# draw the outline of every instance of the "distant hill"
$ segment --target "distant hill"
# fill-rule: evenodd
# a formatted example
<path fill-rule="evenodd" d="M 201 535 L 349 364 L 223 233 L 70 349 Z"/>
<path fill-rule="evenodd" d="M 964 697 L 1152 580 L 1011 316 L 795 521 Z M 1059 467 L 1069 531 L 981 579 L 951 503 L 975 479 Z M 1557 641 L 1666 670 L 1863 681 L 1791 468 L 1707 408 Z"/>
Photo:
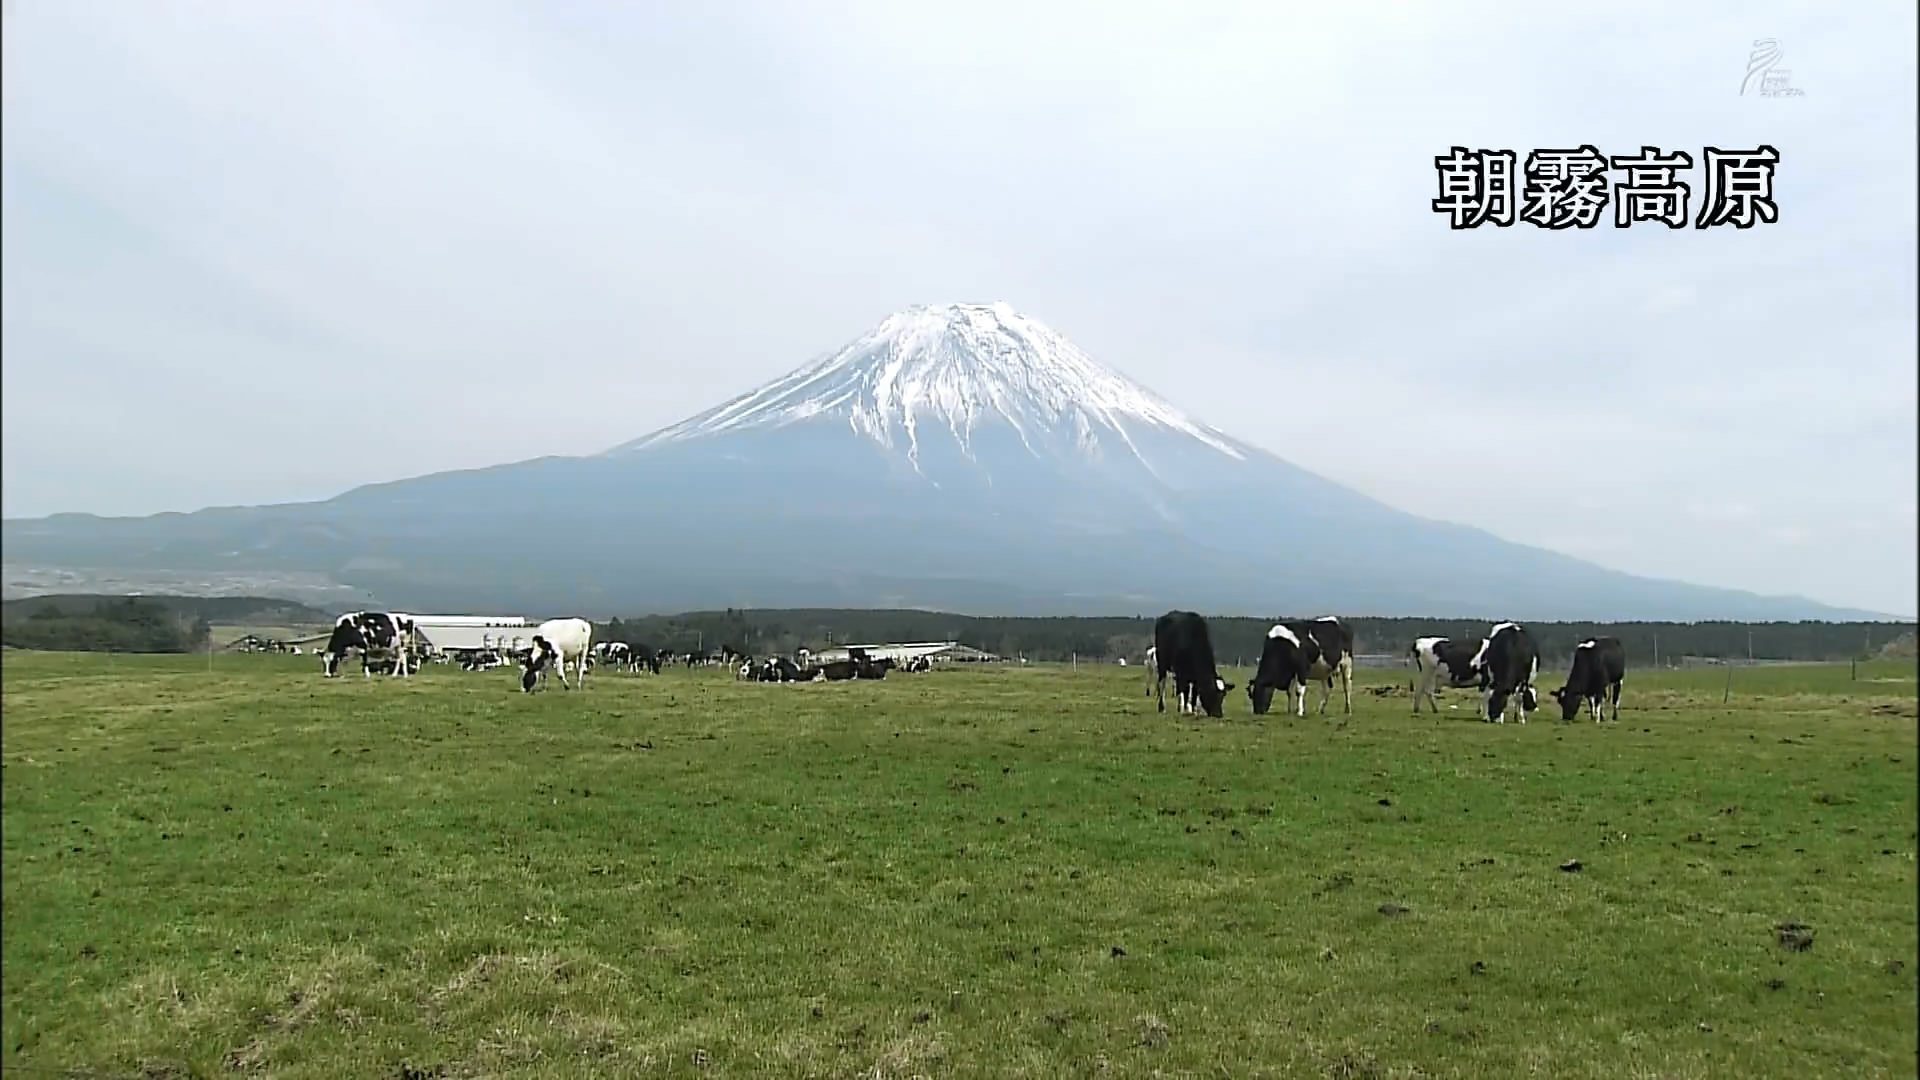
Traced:
<path fill-rule="evenodd" d="M 1041 322 L 997 303 L 926 305 L 895 313 L 843 347 L 687 420 L 588 457 L 554 457 L 368 485 L 321 502 L 110 518 L 75 513 L 0 522 L 0 542 L 23 582 L 62 580 L 60 568 L 88 568 L 84 588 L 157 579 L 286 583 L 305 574 L 303 598 L 413 610 L 560 611 L 590 616 L 711 606 L 938 608 L 996 615 L 1114 615 L 1181 608 L 1252 616 L 1277 610 L 1538 620 L 1875 618 L 1815 601 L 1646 578 L 1397 509 L 1208 426 L 1093 358 Z M 1495 497 L 1463 486 L 1462 502 Z"/>

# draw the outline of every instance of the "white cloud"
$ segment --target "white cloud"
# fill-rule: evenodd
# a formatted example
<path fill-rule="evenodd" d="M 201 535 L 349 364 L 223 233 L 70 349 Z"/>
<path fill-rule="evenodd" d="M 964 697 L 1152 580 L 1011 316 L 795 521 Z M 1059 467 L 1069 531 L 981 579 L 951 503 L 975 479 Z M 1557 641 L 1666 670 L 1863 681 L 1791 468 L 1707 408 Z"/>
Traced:
<path fill-rule="evenodd" d="M 1625 2 L 1601 26 L 1580 12 L 1515 2 L 1432 5 L 860 3 L 826 9 L 766 1 L 734 5 L 204 4 L 185 10 L 24 2 L 6 16 L 4 498 L 8 515 L 75 509 L 128 513 L 323 495 L 367 481 L 549 453 L 590 452 L 670 423 L 838 345 L 901 305 L 939 299 L 1007 298 L 1207 421 L 1411 511 L 1478 524 L 1526 543 L 1603 534 L 1618 541 L 1578 551 L 1631 571 L 1913 611 L 1913 516 L 1886 509 L 1915 490 L 1915 7 L 1753 4 L 1722 10 Z M 1780 222 L 1751 230 L 1452 231 L 1431 210 L 1434 156 L 1451 146 L 1741 147 L 1777 145 Z M 1751 531 L 1755 520 L 1813 535 L 1835 520 L 1885 520 L 1889 541 L 1827 566 Z M 1752 38 L 1778 37 L 1799 99 L 1738 95 Z M 1449 490 L 1422 461 L 1477 457 L 1499 498 Z M 418 448 L 395 456 L 374 436 L 402 428 L 421 434 Z"/>

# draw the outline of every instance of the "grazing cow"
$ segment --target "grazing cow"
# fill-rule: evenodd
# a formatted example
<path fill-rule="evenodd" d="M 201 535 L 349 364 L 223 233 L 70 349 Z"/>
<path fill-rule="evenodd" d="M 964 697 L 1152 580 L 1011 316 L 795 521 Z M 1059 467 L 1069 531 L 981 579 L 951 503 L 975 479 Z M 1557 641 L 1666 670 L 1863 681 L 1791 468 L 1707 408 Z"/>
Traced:
<path fill-rule="evenodd" d="M 1596 723 L 1601 721 L 1601 703 L 1610 696 L 1613 720 L 1617 722 L 1619 702 L 1626 666 L 1623 646 L 1616 637 L 1605 636 L 1583 641 L 1575 647 L 1571 671 L 1564 686 L 1552 692 L 1552 696 L 1562 706 L 1563 721 L 1572 721 L 1581 701 L 1588 702 L 1590 715 Z"/>
<path fill-rule="evenodd" d="M 917 656 L 908 659 L 900 669 L 905 673 L 929 672 L 932 667 L 932 660 L 926 656 Z"/>
<path fill-rule="evenodd" d="M 1160 664 L 1175 675 L 1177 709 L 1182 714 L 1196 714 L 1201 711 L 1211 718 L 1222 718 L 1224 697 L 1233 687 L 1219 676 L 1205 620 L 1195 612 L 1174 610 L 1164 614 L 1156 620 L 1154 631 L 1156 656 Z M 1156 703 L 1158 712 L 1164 712 L 1164 684 L 1156 680 Z"/>
<path fill-rule="evenodd" d="M 403 613 L 362 611 L 345 614 L 338 618 L 322 654 L 324 677 L 337 676 L 340 662 L 349 651 L 358 651 L 362 659 L 363 677 L 370 677 L 374 663 L 378 661 L 383 668 L 391 667 L 394 675 L 403 676 L 413 673 L 410 665 L 388 663 L 393 657 L 410 653 L 416 646 L 415 619 Z"/>
<path fill-rule="evenodd" d="M 1485 680 L 1485 672 L 1474 667 L 1474 659 L 1487 644 L 1486 638 L 1471 641 L 1429 636 L 1416 639 L 1411 646 L 1409 657 L 1416 671 L 1413 711 L 1418 714 L 1422 700 L 1426 700 L 1434 712 L 1439 712 L 1434 691 L 1444 671 L 1449 686 L 1459 689 Z"/>
<path fill-rule="evenodd" d="M 606 643 L 603 658 L 607 663 L 616 669 L 633 669 L 632 649 L 627 643 L 615 641 Z"/>
<path fill-rule="evenodd" d="M 1334 616 L 1325 616 L 1311 622 L 1276 623 L 1267 634 L 1256 674 L 1246 687 L 1255 715 L 1267 713 L 1275 689 L 1293 695 L 1297 686 L 1296 716 L 1303 716 L 1308 682 L 1319 681 L 1324 688 L 1318 712 L 1326 713 L 1335 676 L 1342 684 L 1346 713 L 1351 713 L 1354 638 L 1351 629 Z"/>
<path fill-rule="evenodd" d="M 1515 622 L 1503 622 L 1493 626 L 1484 645 L 1479 649 L 1472 661 L 1472 666 L 1482 672 L 1483 700 L 1481 719 L 1502 723 L 1509 698 L 1519 705 L 1519 723 L 1526 724 L 1528 713 L 1537 707 L 1537 695 L 1532 683 L 1538 672 L 1538 653 L 1526 629 Z"/>
<path fill-rule="evenodd" d="M 532 636 L 533 647 L 524 662 L 521 683 L 524 692 L 533 692 L 536 682 L 544 682 L 548 668 L 557 667 L 563 687 L 569 689 L 575 688 L 567 681 L 566 666 L 569 659 L 575 662 L 579 688 L 583 689 L 591 641 L 592 627 L 586 620 L 577 618 L 562 618 L 543 621 Z"/>

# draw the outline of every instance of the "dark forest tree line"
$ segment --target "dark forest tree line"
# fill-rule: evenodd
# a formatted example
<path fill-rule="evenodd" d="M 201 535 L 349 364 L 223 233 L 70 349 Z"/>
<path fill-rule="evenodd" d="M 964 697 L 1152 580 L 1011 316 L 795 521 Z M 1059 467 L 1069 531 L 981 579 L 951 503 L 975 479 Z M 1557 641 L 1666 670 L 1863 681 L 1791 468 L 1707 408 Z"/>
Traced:
<path fill-rule="evenodd" d="M 59 651 L 103 651 L 137 653 L 180 653 L 205 649 L 212 629 L 204 616 L 188 617 L 156 602 L 127 598 L 99 600 L 70 611 L 56 603 L 37 604 L 28 614 L 0 625 L 0 640 L 6 647 Z"/>
<path fill-rule="evenodd" d="M 957 641 L 1005 656 L 1037 661 L 1140 659 L 1151 642 L 1153 618 L 982 617 L 913 610 L 729 610 L 614 619 L 595 628 L 596 637 L 685 652 L 735 647 L 756 655 L 788 654 L 800 646 L 816 650 L 833 645 L 925 641 Z M 1566 662 L 1578 642 L 1599 635 L 1618 636 L 1635 666 L 1676 663 L 1683 657 L 1771 660 L 1844 660 L 1874 656 L 1914 630 L 1912 624 L 1797 622 L 1745 623 L 1729 622 L 1525 623 L 1546 663 Z M 1420 636 L 1479 637 L 1491 628 L 1484 621 L 1356 617 L 1343 620 L 1354 628 L 1357 653 L 1402 656 Z M 1224 663 L 1250 663 L 1257 657 L 1272 619 L 1209 617 L 1208 622 L 1217 657 Z"/>

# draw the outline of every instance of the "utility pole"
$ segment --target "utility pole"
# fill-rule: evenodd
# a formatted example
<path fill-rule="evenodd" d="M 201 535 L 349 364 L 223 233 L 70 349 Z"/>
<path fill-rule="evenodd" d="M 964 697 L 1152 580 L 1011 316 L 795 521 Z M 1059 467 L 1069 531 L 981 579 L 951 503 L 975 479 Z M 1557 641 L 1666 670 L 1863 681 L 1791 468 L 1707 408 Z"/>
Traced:
<path fill-rule="evenodd" d="M 1653 665 L 1655 669 L 1659 669 L 1659 648 L 1658 635 L 1657 632 L 1653 634 Z"/>
<path fill-rule="evenodd" d="M 1752 636 L 1752 630 L 1747 631 L 1747 656 L 1750 666 L 1754 660 L 1754 656 Z"/>

